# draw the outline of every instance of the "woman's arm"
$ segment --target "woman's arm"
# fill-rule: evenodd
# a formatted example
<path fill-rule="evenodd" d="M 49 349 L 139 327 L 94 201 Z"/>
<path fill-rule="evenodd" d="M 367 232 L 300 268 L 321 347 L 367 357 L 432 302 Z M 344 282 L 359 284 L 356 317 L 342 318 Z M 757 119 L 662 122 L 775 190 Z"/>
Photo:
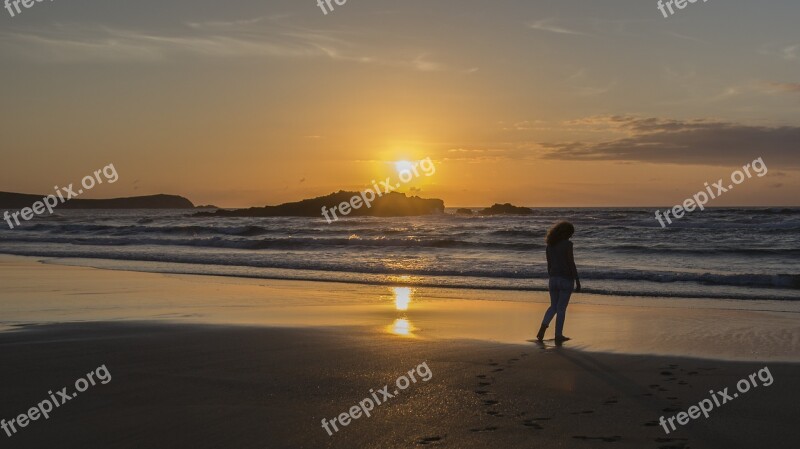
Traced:
<path fill-rule="evenodd" d="M 550 248 L 549 245 L 546 249 L 547 270 L 548 276 L 549 276 L 551 272 L 550 252 Z"/>
<path fill-rule="evenodd" d="M 576 292 L 581 292 L 581 286 L 577 269 L 574 259 L 573 245 L 571 241 L 567 253 L 569 267 L 576 282 Z"/>

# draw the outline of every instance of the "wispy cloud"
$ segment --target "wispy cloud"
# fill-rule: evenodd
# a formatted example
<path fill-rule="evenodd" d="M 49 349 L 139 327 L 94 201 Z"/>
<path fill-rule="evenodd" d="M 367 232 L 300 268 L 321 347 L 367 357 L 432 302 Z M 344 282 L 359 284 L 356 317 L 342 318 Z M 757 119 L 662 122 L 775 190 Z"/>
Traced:
<path fill-rule="evenodd" d="M 585 67 L 581 67 L 569 76 L 565 78 L 568 94 L 584 97 L 596 96 L 608 93 L 615 87 L 616 82 L 610 80 L 604 84 L 598 84 L 597 78 L 591 75 Z"/>
<path fill-rule="evenodd" d="M 779 58 L 788 61 L 797 61 L 800 57 L 800 43 L 784 43 L 780 44 L 770 43 L 762 46 L 758 51 L 761 54 Z"/>
<path fill-rule="evenodd" d="M 528 23 L 527 26 L 532 29 L 559 34 L 576 35 L 588 36 L 588 34 L 581 32 L 565 28 L 554 24 L 555 19 L 551 18 L 546 18 L 548 19 L 543 19 L 533 22 Z"/>
<path fill-rule="evenodd" d="M 772 82 L 767 85 L 775 91 L 796 93 L 800 93 L 800 83 L 782 83 Z"/>
<path fill-rule="evenodd" d="M 709 41 L 698 38 L 688 35 L 685 34 L 669 31 L 664 34 L 677 38 L 694 42 L 705 44 L 711 44 Z"/>
<path fill-rule="evenodd" d="M 499 160 L 508 159 L 512 150 L 508 144 L 503 143 L 490 146 L 473 145 L 469 147 L 461 147 L 448 149 L 445 156 L 441 158 L 444 161 L 461 161 L 471 163 L 482 163 Z"/>
<path fill-rule="evenodd" d="M 200 29 L 214 29 L 236 27 L 246 26 L 259 23 L 269 19 L 266 17 L 256 17 L 252 18 L 228 21 L 188 21 L 184 23 L 191 28 Z M 276 16 L 272 18 L 275 19 L 286 16 Z"/>
<path fill-rule="evenodd" d="M 421 54 L 412 61 L 411 63 L 415 69 L 422 71 L 441 71 L 446 69 L 446 66 L 440 63 L 427 60 L 427 54 Z"/>
<path fill-rule="evenodd" d="M 609 92 L 615 87 L 615 83 L 612 82 L 607 85 L 603 86 L 575 86 L 571 88 L 571 93 L 578 96 L 588 97 L 601 95 L 605 94 Z"/>
<path fill-rule="evenodd" d="M 365 64 L 385 65 L 426 72 L 452 70 L 446 64 L 431 59 L 427 49 L 394 51 L 384 49 L 379 52 L 362 43 L 369 39 L 352 39 L 351 33 L 343 31 L 309 29 L 286 23 L 286 16 L 277 16 L 228 21 L 185 22 L 167 31 L 126 29 L 95 25 L 61 24 L 39 30 L 31 29 L 0 32 L 0 54 L 43 63 L 118 62 L 147 63 L 171 60 L 177 56 L 189 56 L 199 58 L 317 58 Z"/>
<path fill-rule="evenodd" d="M 233 24 L 205 24 L 191 23 L 168 34 L 162 32 L 79 25 L 56 25 L 45 31 L 22 31 L 2 33 L 4 43 L 1 47 L 4 53 L 14 53 L 18 56 L 38 62 L 61 63 L 100 61 L 137 62 L 150 62 L 166 60 L 181 54 L 215 58 L 226 57 L 297 57 L 332 56 L 325 53 L 323 46 L 330 43 L 330 39 L 311 36 L 304 37 L 291 35 L 288 31 L 270 32 L 256 35 L 235 30 Z"/>
<path fill-rule="evenodd" d="M 800 44 L 796 44 L 785 47 L 781 49 L 781 54 L 784 59 L 789 60 L 794 60 L 798 59 L 798 53 L 800 50 Z"/>

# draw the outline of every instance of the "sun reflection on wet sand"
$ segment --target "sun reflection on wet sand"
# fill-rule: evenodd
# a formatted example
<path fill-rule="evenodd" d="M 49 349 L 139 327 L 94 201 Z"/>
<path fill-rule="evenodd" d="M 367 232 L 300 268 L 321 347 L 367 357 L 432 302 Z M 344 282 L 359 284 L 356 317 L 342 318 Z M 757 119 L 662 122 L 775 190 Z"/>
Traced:
<path fill-rule="evenodd" d="M 391 290 L 393 294 L 395 309 L 400 312 L 408 312 L 414 290 L 409 287 L 392 287 Z M 388 326 L 388 331 L 393 334 L 404 336 L 413 336 L 412 331 L 415 329 L 404 313 L 401 317 L 394 320 L 392 324 Z"/>
<path fill-rule="evenodd" d="M 398 311 L 407 311 L 411 300 L 412 290 L 408 287 L 394 287 L 392 288 L 394 295 L 395 301 L 395 306 Z"/>
<path fill-rule="evenodd" d="M 390 327 L 390 332 L 396 335 L 408 336 L 412 335 L 411 333 L 412 327 L 411 323 L 405 318 L 396 319 Z"/>

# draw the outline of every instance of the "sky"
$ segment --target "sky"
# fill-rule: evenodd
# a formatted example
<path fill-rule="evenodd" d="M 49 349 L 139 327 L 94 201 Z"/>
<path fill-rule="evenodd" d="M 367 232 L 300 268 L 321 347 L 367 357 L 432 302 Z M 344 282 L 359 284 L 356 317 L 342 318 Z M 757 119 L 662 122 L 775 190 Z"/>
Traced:
<path fill-rule="evenodd" d="M 759 157 L 769 169 L 765 177 L 754 176 L 708 205 L 799 206 L 800 196 L 800 1 L 699 0 L 665 19 L 654 0 L 393 0 L 347 1 L 325 14 L 314 0 L 168 0 L 57 0 L 40 2 L 12 17 L 5 8 L 0 13 L 0 83 L 3 92 L 0 110 L 0 191 L 45 194 L 113 162 L 119 182 L 95 187 L 83 198 L 104 198 L 164 193 L 184 195 L 195 203 L 244 208 L 293 201 L 343 190 L 363 190 L 374 180 L 397 179 L 397 161 L 431 159 L 437 171 L 402 185 L 399 191 L 444 201 L 448 207 L 489 205 L 497 202 L 546 207 L 675 205 Z"/>

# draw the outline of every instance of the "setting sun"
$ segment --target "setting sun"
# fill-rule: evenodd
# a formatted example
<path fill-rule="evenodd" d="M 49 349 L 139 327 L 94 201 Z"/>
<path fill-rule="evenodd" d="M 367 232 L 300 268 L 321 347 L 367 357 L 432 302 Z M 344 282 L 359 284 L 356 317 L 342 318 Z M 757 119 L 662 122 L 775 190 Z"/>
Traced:
<path fill-rule="evenodd" d="M 404 160 L 400 160 L 400 161 L 395 162 L 395 168 L 398 173 L 401 173 L 406 171 L 411 172 L 413 172 L 414 164 L 408 161 Z"/>

